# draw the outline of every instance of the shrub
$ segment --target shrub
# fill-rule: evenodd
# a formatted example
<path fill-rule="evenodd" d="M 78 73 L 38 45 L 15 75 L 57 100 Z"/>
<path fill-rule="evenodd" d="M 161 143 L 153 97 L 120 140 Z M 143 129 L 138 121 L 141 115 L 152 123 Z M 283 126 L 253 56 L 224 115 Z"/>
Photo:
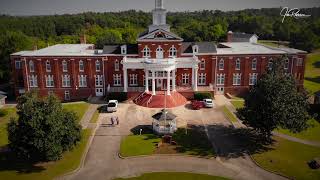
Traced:
<path fill-rule="evenodd" d="M 212 99 L 212 94 L 209 92 L 197 92 L 195 93 L 194 94 L 194 99 L 197 100 L 202 101 L 204 99 Z"/>
<path fill-rule="evenodd" d="M 112 93 L 108 93 L 108 96 L 107 94 L 106 99 L 107 101 L 112 100 L 118 100 L 120 102 L 126 101 L 128 99 L 127 94 L 126 92 L 110 92 Z"/>

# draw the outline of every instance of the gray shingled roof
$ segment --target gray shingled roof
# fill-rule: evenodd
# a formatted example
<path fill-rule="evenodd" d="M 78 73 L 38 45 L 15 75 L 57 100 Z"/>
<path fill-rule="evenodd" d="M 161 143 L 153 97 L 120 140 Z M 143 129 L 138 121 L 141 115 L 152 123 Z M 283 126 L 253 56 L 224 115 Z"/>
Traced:
<path fill-rule="evenodd" d="M 103 54 L 121 54 L 121 46 L 123 45 L 105 45 L 103 49 Z M 138 45 L 136 44 L 128 44 L 127 47 L 127 54 L 138 54 Z"/>
<path fill-rule="evenodd" d="M 199 49 L 199 53 L 216 53 L 217 51 L 215 43 L 211 42 L 183 42 L 182 45 L 182 53 L 190 53 L 194 52 L 192 50 L 192 46 L 194 45 L 198 45 Z"/>

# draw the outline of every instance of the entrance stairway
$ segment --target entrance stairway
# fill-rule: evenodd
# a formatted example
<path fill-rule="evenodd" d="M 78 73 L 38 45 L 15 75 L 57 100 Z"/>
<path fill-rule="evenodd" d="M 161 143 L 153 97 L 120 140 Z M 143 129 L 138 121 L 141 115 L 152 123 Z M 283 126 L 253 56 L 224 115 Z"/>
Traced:
<path fill-rule="evenodd" d="M 138 105 L 140 106 L 152 108 L 164 108 L 165 104 L 165 98 L 166 100 L 166 107 L 169 108 L 173 108 L 179 106 L 181 106 L 187 103 L 187 99 L 184 96 L 177 92 L 171 92 L 171 95 L 169 95 L 165 96 L 164 92 L 156 92 L 156 95 L 152 95 L 151 93 L 143 93 L 138 96 L 133 102 Z"/>

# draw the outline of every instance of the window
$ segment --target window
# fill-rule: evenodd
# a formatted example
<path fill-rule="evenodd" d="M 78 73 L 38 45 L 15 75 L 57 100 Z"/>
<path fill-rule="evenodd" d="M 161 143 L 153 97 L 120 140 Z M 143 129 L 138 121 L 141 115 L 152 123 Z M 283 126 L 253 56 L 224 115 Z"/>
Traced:
<path fill-rule="evenodd" d="M 249 85 L 255 85 L 257 81 L 257 73 L 252 73 L 254 74 L 249 74 Z"/>
<path fill-rule="evenodd" d="M 286 71 L 289 67 L 289 59 L 285 59 L 284 68 Z"/>
<path fill-rule="evenodd" d="M 127 54 L 127 46 L 126 45 L 122 45 L 121 48 L 121 54 L 123 55 Z"/>
<path fill-rule="evenodd" d="M 192 46 L 193 52 L 193 54 L 197 54 L 199 50 L 199 49 L 198 45 L 194 45 Z"/>
<path fill-rule="evenodd" d="M 219 64 L 219 70 L 224 70 L 224 60 L 222 59 L 220 59 Z"/>
<path fill-rule="evenodd" d="M 233 85 L 241 85 L 241 74 L 239 73 L 235 74 L 233 74 Z"/>
<path fill-rule="evenodd" d="M 33 61 L 29 61 L 29 68 L 30 72 L 34 72 L 35 71 L 34 62 Z"/>
<path fill-rule="evenodd" d="M 32 75 L 30 76 L 29 77 L 29 86 L 32 87 L 38 87 L 37 76 L 36 75 Z"/>
<path fill-rule="evenodd" d="M 205 59 L 201 60 L 200 65 L 200 70 L 205 70 L 205 60 L 203 60 Z"/>
<path fill-rule="evenodd" d="M 182 84 L 184 85 L 188 85 L 189 83 L 189 74 L 185 74 L 187 73 L 183 74 L 182 75 Z"/>
<path fill-rule="evenodd" d="M 132 86 L 137 86 L 138 84 L 138 75 L 136 74 L 130 74 L 129 77 L 129 85 Z"/>
<path fill-rule="evenodd" d="M 70 75 L 62 75 L 62 87 L 70 87 L 71 86 Z"/>
<path fill-rule="evenodd" d="M 237 58 L 235 68 L 236 70 L 240 70 L 241 66 L 240 60 L 241 59 Z"/>
<path fill-rule="evenodd" d="M 87 87 L 87 76 L 85 75 L 79 75 L 79 87 Z"/>
<path fill-rule="evenodd" d="M 302 66 L 303 64 L 303 59 L 302 58 L 298 58 L 297 61 L 297 66 Z"/>
<path fill-rule="evenodd" d="M 205 73 L 201 73 L 199 74 L 198 83 L 200 85 L 206 85 L 206 74 Z"/>
<path fill-rule="evenodd" d="M 225 83 L 225 74 L 218 74 L 217 77 L 217 85 L 224 85 Z"/>
<path fill-rule="evenodd" d="M 150 57 L 150 50 L 147 46 L 143 49 L 142 54 L 143 52 L 143 57 Z"/>
<path fill-rule="evenodd" d="M 45 76 L 46 82 L 46 87 L 54 87 L 54 82 L 53 75 L 47 75 Z"/>
<path fill-rule="evenodd" d="M 255 57 L 252 61 L 252 62 L 251 66 L 252 70 L 256 70 L 257 68 L 257 60 Z"/>
<path fill-rule="evenodd" d="M 79 62 L 79 71 L 82 72 L 84 71 L 84 63 L 81 59 Z"/>
<path fill-rule="evenodd" d="M 64 99 L 66 100 L 70 100 L 70 91 L 65 91 L 64 94 Z"/>
<path fill-rule="evenodd" d="M 270 58 L 268 64 L 268 68 L 270 71 L 273 67 L 273 60 L 274 59 Z"/>
<path fill-rule="evenodd" d="M 158 58 L 162 59 L 163 57 L 163 49 L 159 46 L 156 50 L 156 58 Z"/>
<path fill-rule="evenodd" d="M 120 65 L 118 60 L 116 60 L 115 63 L 114 67 L 115 65 L 115 71 L 119 71 L 120 67 L 119 69 Z"/>
<path fill-rule="evenodd" d="M 46 64 L 46 72 L 51 72 L 51 65 L 49 61 L 47 59 Z"/>
<path fill-rule="evenodd" d="M 95 78 L 95 83 L 96 87 L 102 87 L 103 85 L 103 76 L 101 75 L 96 75 Z"/>
<path fill-rule="evenodd" d="M 66 61 L 65 60 L 62 62 L 62 66 L 63 72 L 68 72 L 68 66 Z"/>
<path fill-rule="evenodd" d="M 177 55 L 177 50 L 173 45 L 169 50 L 169 57 L 176 57 Z"/>
<path fill-rule="evenodd" d="M 114 74 L 113 76 L 114 86 L 121 86 L 121 74 Z"/>
<path fill-rule="evenodd" d="M 100 72 L 101 68 L 101 66 L 100 61 L 96 61 L 95 65 L 97 73 L 98 72 Z"/>
<path fill-rule="evenodd" d="M 15 63 L 15 68 L 17 69 L 21 69 L 21 61 L 20 60 L 16 60 Z"/>

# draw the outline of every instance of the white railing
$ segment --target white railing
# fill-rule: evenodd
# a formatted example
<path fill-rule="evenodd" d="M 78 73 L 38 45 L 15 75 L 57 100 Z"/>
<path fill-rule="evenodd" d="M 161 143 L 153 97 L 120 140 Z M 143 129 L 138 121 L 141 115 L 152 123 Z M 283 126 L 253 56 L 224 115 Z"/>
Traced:
<path fill-rule="evenodd" d="M 143 98 L 146 93 L 145 92 L 141 94 L 134 100 L 135 103 L 139 103 L 137 102 L 139 101 Z"/>
<path fill-rule="evenodd" d="M 147 106 L 148 108 L 150 103 L 151 103 L 153 95 L 152 95 L 147 102 Z"/>

